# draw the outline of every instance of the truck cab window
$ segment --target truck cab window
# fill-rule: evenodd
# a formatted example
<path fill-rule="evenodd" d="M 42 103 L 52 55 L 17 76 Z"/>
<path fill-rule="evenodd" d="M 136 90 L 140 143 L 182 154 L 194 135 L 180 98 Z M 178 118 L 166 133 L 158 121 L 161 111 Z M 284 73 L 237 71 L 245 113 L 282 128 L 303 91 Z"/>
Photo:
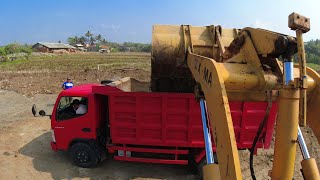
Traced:
<path fill-rule="evenodd" d="M 64 96 L 66 97 L 61 97 L 61 98 L 58 105 L 57 111 L 57 115 L 56 119 L 59 121 L 66 120 L 81 116 L 87 113 L 88 105 L 87 101 L 88 102 L 86 97 L 74 97 Z"/>

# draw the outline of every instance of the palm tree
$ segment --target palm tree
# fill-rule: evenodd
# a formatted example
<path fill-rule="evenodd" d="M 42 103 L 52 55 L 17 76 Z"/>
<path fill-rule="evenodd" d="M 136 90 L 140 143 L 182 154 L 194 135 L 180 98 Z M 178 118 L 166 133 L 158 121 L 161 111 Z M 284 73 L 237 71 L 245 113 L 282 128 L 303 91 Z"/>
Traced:
<path fill-rule="evenodd" d="M 83 45 L 87 45 L 87 40 L 85 36 L 81 36 L 79 39 L 79 43 L 81 43 Z"/>
<path fill-rule="evenodd" d="M 88 45 L 90 42 L 90 38 L 94 35 L 88 30 L 86 34 L 85 32 L 85 36 L 87 41 L 86 41 Z"/>
<path fill-rule="evenodd" d="M 67 42 L 71 45 L 75 45 L 77 43 L 75 39 L 75 37 L 69 37 L 67 40 Z"/>
<path fill-rule="evenodd" d="M 102 45 L 107 45 L 108 41 L 104 38 L 102 38 L 100 42 Z"/>
<path fill-rule="evenodd" d="M 67 40 L 67 41 L 69 44 L 74 46 L 75 45 L 81 43 L 82 44 L 79 37 L 77 36 L 73 36 L 75 37 L 69 37 Z"/>
<path fill-rule="evenodd" d="M 79 37 L 78 36 L 74 36 L 74 39 L 76 43 L 77 44 L 81 43 L 79 41 Z"/>
<path fill-rule="evenodd" d="M 94 38 L 100 43 L 101 43 L 102 37 L 102 36 L 103 35 L 99 34 Z"/>
<path fill-rule="evenodd" d="M 96 40 L 95 38 L 91 36 L 89 40 L 90 44 L 93 45 L 95 44 Z"/>

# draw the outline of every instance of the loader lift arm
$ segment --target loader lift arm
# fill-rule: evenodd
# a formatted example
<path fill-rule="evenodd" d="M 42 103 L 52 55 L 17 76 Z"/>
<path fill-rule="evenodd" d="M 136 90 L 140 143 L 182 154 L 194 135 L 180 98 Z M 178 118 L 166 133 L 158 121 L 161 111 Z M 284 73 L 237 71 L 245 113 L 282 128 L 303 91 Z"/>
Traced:
<path fill-rule="evenodd" d="M 188 54 L 188 64 L 194 77 L 196 81 L 200 83 L 201 89 L 204 93 L 205 98 L 207 103 L 208 110 L 208 114 L 210 121 L 211 127 L 213 130 L 213 136 L 216 147 L 216 151 L 218 155 L 219 167 L 220 168 L 213 168 L 211 169 L 217 172 L 211 172 L 214 174 L 220 174 L 221 179 L 242 179 L 241 172 L 240 164 L 232 120 L 231 118 L 231 114 L 228 102 L 228 99 L 224 81 L 220 74 L 222 74 L 217 68 L 215 60 L 194 54 L 193 54 L 189 47 Z"/>
<path fill-rule="evenodd" d="M 301 74 L 301 67 L 305 67 L 305 64 L 301 64 L 293 69 L 292 80 L 287 82 L 283 81 L 285 63 L 281 62 L 278 58 L 282 57 L 283 61 L 293 64 L 293 56 L 297 51 L 297 38 L 261 29 L 247 28 L 241 29 L 224 29 L 219 26 L 193 27 L 186 25 L 179 26 L 154 26 L 153 33 L 153 63 L 163 63 L 168 67 L 184 69 L 183 62 L 187 61 L 187 66 L 190 70 L 193 77 L 203 93 L 207 104 L 208 113 L 219 164 L 211 166 L 213 171 L 220 174 L 221 179 L 242 179 L 239 157 L 228 100 L 255 101 L 267 101 L 266 91 L 273 91 L 272 100 L 275 101 L 279 100 L 279 114 L 276 129 L 276 137 L 274 163 L 272 171 L 272 179 L 292 179 L 295 158 L 298 130 L 299 116 L 304 117 L 306 107 L 299 106 L 299 98 L 304 97 L 308 102 L 307 121 L 313 130 L 319 142 L 320 139 L 319 121 L 316 114 L 320 111 L 315 108 L 320 107 L 320 76 L 314 71 L 308 68 L 306 75 Z M 319 177 L 318 169 L 314 167 L 315 161 L 308 165 L 315 177 Z M 309 97 L 301 96 L 300 89 L 304 89 Z M 298 46 L 302 45 L 298 38 Z M 302 119 L 300 118 L 300 124 L 304 124 Z M 174 76 L 174 69 L 170 74 Z"/>

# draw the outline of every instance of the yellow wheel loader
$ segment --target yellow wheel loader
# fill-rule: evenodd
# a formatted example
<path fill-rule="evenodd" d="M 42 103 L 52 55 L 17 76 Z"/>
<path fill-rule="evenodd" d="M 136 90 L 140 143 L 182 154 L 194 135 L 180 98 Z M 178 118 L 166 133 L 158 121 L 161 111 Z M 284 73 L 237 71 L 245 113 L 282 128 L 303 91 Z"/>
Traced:
<path fill-rule="evenodd" d="M 228 101 L 264 101 L 271 102 L 278 101 L 279 105 L 276 127 L 273 167 L 270 173 L 271 178 L 279 180 L 292 179 L 293 175 L 297 144 L 299 144 L 305 159 L 301 162 L 304 179 L 320 179 L 319 172 L 315 160 L 309 156 L 299 126 L 305 126 L 308 122 L 319 142 L 320 139 L 319 115 L 320 101 L 320 75 L 313 70 L 306 67 L 306 62 L 302 34 L 310 31 L 310 19 L 293 12 L 289 17 L 289 27 L 296 32 L 296 37 L 286 35 L 262 29 L 251 28 L 235 29 L 228 29 L 217 26 L 196 27 L 189 25 L 174 26 L 170 25 L 157 25 L 153 26 L 152 45 L 152 91 L 160 91 L 190 92 L 194 91 L 201 102 L 205 102 L 208 117 L 212 131 L 208 132 L 215 144 L 218 164 L 212 161 L 203 167 L 204 179 L 242 180 L 240 165 L 229 105 Z M 295 64 L 293 58 L 297 54 L 299 63 Z M 207 152 L 208 157 L 213 152 Z M 255 179 L 253 171 L 251 178 Z"/>

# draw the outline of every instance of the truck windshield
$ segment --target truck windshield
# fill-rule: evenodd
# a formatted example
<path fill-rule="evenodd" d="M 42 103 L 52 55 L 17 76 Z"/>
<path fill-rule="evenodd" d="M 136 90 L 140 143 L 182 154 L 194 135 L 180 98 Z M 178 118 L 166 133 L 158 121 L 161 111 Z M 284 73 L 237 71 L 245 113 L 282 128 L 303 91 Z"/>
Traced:
<path fill-rule="evenodd" d="M 61 97 L 61 98 L 58 105 L 57 111 L 57 115 L 56 119 L 59 121 L 70 119 L 81 116 L 85 114 L 86 114 L 88 107 L 88 102 L 86 97 L 74 97 L 64 96 L 66 97 Z"/>

